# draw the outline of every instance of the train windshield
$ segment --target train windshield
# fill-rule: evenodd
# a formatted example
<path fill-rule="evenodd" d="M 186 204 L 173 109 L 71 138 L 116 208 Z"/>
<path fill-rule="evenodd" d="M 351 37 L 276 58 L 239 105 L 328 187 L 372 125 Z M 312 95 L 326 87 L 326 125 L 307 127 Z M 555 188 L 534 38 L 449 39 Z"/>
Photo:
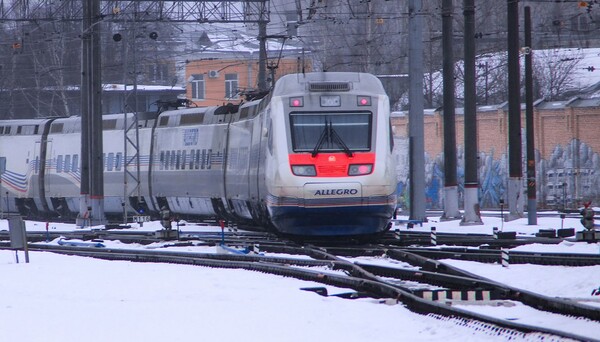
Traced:
<path fill-rule="evenodd" d="M 294 152 L 310 152 L 314 154 L 321 152 L 344 152 L 350 154 L 356 151 L 370 151 L 371 147 L 371 113 L 291 113 L 290 119 L 292 143 Z"/>

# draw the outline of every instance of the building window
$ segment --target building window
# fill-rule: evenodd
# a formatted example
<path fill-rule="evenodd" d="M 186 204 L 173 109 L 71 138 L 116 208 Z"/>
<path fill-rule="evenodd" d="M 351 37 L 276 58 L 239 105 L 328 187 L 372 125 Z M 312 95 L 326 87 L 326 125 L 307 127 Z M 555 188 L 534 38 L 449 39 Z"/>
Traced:
<path fill-rule="evenodd" d="M 150 80 L 155 81 L 165 81 L 169 79 L 169 68 L 168 64 L 160 63 L 150 63 L 150 65 L 148 65 L 147 74 Z"/>
<path fill-rule="evenodd" d="M 197 100 L 204 100 L 205 98 L 205 84 L 204 75 L 202 74 L 193 74 L 192 77 L 191 85 L 192 89 L 192 99 Z"/>
<path fill-rule="evenodd" d="M 236 74 L 225 74 L 225 98 L 228 99 L 237 99 L 238 97 L 238 75 Z"/>

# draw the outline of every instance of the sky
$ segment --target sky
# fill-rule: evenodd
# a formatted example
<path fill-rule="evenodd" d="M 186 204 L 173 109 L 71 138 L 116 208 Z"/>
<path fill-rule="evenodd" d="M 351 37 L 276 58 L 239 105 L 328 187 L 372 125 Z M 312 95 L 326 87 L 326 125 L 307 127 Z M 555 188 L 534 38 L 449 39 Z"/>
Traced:
<path fill-rule="evenodd" d="M 412 313 L 402 305 L 393 305 L 369 298 L 351 300 L 334 297 L 323 297 L 300 289 L 321 284 L 244 270 L 216 269 L 198 266 L 99 260 L 41 252 L 30 252 L 30 262 L 25 264 L 23 252 L 19 252 L 19 264 L 13 251 L 0 250 L 0 341 L 143 341 L 147 342 L 182 341 L 383 341 L 522 341 L 537 340 L 539 335 L 491 334 L 477 323 L 467 324 L 456 320 Z M 600 266 L 574 267 L 530 265 L 501 265 L 452 260 L 443 261 L 491 279 L 550 296 L 585 299 L 587 304 L 600 307 L 600 297 L 590 295 L 593 289 L 600 287 Z M 514 307 L 483 305 L 460 305 L 465 308 L 526 323 L 542 323 L 600 339 L 600 322 L 577 320 L 563 323 L 559 316 L 548 314 L 518 304 Z M 532 236 L 540 229 L 561 228 L 561 219 L 540 217 L 536 226 L 527 226 L 527 218 L 507 222 L 484 216 L 484 225 L 461 227 L 457 221 L 439 222 L 439 218 L 429 216 L 429 222 L 411 229 L 429 231 L 434 225 L 438 232 L 491 233 L 494 225 L 505 231 L 516 231 L 519 236 Z M 530 251 L 599 254 L 600 243 L 566 241 L 556 245 L 531 244 L 514 249 Z M 157 249 L 161 244 L 148 245 L 126 244 L 119 241 L 104 241 L 107 247 L 133 249 Z M 367 263 L 401 266 L 405 264 L 382 257 L 362 257 L 349 260 Z M 195 252 L 217 252 L 215 247 L 172 247 L 158 249 Z M 150 222 L 141 227 L 132 223 L 132 231 L 152 231 L 160 228 L 159 222 Z M 181 231 L 219 231 L 218 227 L 189 225 L 181 227 Z M 53 231 L 73 231 L 75 226 L 50 222 L 49 229 Z M 26 221 L 27 231 L 45 231 L 45 223 Z M 563 220 L 562 227 L 583 229 L 577 218 Z M 351 290 L 326 286 L 330 294 L 346 292 Z M 0 220 L 0 230 L 7 230 L 7 220 Z M 409 230 L 406 226 L 397 223 L 392 229 Z M 49 244 L 57 244 L 59 239 L 55 239 Z"/>

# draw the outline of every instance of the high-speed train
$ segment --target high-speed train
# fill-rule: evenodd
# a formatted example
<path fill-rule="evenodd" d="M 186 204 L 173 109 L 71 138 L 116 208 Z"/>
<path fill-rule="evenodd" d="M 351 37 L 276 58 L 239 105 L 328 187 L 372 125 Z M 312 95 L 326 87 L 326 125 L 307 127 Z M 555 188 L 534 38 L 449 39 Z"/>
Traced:
<path fill-rule="evenodd" d="M 126 134 L 125 125 L 133 120 L 133 114 L 112 114 L 103 116 L 104 208 L 107 217 L 122 215 L 124 205 L 131 214 L 158 215 L 161 208 L 166 207 L 181 218 L 222 219 L 234 222 L 241 226 L 265 227 L 278 233 L 299 236 L 351 236 L 375 234 L 387 230 L 396 206 L 396 180 L 389 103 L 381 83 L 375 76 L 366 73 L 329 72 L 285 75 L 278 80 L 269 94 L 263 98 L 237 105 L 175 109 L 151 115 L 138 115 L 137 151 L 128 151 L 128 156 L 139 153 L 139 196 L 124 194 L 124 174 L 133 167 L 124 161 Z M 55 118 L 0 121 L 0 209 L 4 212 L 17 212 L 29 218 L 75 218 L 79 212 L 81 163 L 81 117 Z"/>

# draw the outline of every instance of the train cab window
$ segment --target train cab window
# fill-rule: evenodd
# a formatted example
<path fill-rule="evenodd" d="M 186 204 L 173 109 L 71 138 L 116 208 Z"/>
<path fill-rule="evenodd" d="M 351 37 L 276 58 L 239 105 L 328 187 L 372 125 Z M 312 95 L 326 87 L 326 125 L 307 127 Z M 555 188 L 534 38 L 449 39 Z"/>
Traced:
<path fill-rule="evenodd" d="M 64 160 L 63 171 L 66 172 L 71 172 L 71 155 L 65 155 Z"/>
<path fill-rule="evenodd" d="M 367 112 L 361 113 L 290 113 L 290 120 L 293 152 L 339 152 L 370 151 L 371 147 L 371 130 L 372 120 L 371 113 Z"/>
<path fill-rule="evenodd" d="M 71 170 L 73 172 L 78 172 L 79 167 L 78 154 L 74 154 L 72 159 L 72 163 Z"/>
<path fill-rule="evenodd" d="M 63 170 L 63 157 L 64 156 L 60 155 L 57 157 L 56 164 L 56 171 L 57 173 L 61 173 Z"/>

